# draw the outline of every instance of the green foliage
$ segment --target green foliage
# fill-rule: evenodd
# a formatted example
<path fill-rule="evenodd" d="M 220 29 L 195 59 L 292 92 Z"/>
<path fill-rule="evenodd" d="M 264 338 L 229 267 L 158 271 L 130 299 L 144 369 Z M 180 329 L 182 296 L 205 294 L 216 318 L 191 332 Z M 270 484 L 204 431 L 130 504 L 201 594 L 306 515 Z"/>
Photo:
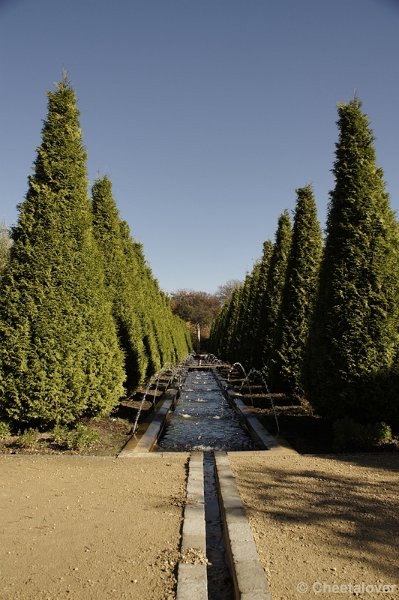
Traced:
<path fill-rule="evenodd" d="M 210 328 L 212 323 L 220 309 L 221 304 L 221 300 L 220 296 L 200 291 L 181 289 L 171 294 L 171 305 L 173 313 L 177 315 L 187 323 L 191 333 L 191 338 L 193 346 L 197 346 L 198 334 L 197 326 L 200 325 L 201 337 L 201 342 L 200 346 L 202 350 L 206 347 L 210 333 Z"/>
<path fill-rule="evenodd" d="M 134 390 L 136 386 L 144 381 L 147 372 L 148 362 L 143 341 L 143 329 L 137 293 L 138 278 L 134 263 L 127 260 L 127 256 L 124 250 L 124 242 L 119 215 L 112 193 L 112 187 L 111 182 L 106 176 L 95 182 L 92 189 L 94 234 L 103 256 L 105 275 L 105 282 L 115 321 L 120 345 L 124 352 L 125 360 L 125 370 L 127 377 L 126 385 L 129 391 Z"/>
<path fill-rule="evenodd" d="M 76 428 L 68 432 L 66 440 L 67 449 L 80 451 L 94 447 L 98 443 L 99 439 L 99 435 L 97 431 L 90 427 L 79 423 Z"/>
<path fill-rule="evenodd" d="M 0 222 L 0 278 L 8 263 L 11 244 L 11 238 L 9 230 L 6 226 L 4 222 Z"/>
<path fill-rule="evenodd" d="M 297 189 L 297 200 L 294 219 L 292 243 L 288 261 L 286 281 L 282 295 L 281 309 L 276 334 L 276 345 L 271 375 L 270 384 L 275 390 L 293 393 L 302 393 L 302 368 L 312 315 L 317 294 L 320 263 L 322 254 L 322 239 L 321 230 L 318 222 L 316 205 L 311 186 Z"/>
<path fill-rule="evenodd" d="M 34 173 L 29 179 L 29 186 L 25 201 L 20 206 L 19 220 L 13 231 L 13 243 L 9 264 L 3 277 L 0 292 L 0 414 L 15 422 L 46 427 L 56 422 L 72 423 L 83 415 L 108 414 L 115 405 L 123 392 L 123 355 L 119 348 L 110 304 L 106 294 L 101 257 L 93 236 L 91 206 L 87 193 L 86 154 L 83 147 L 74 91 L 65 78 L 48 97 L 48 115 L 42 130 L 42 142 L 38 150 Z"/>
<path fill-rule="evenodd" d="M 285 285 L 288 260 L 290 252 L 292 233 L 291 222 L 287 209 L 280 216 L 276 233 L 276 237 L 270 261 L 266 288 L 261 309 L 259 344 L 261 360 L 256 366 L 264 369 L 265 373 L 269 375 L 273 357 L 275 352 L 278 318 L 280 311 L 283 290 Z"/>
<path fill-rule="evenodd" d="M 71 430 L 64 426 L 57 424 L 54 428 L 52 434 L 53 442 L 61 448 L 71 450 L 80 451 L 95 447 L 99 440 L 99 435 L 97 431 L 91 427 L 78 422 L 77 427 Z"/>
<path fill-rule="evenodd" d="M 24 432 L 20 434 L 17 443 L 20 448 L 29 449 L 35 449 L 38 444 L 38 437 L 39 433 L 37 429 L 29 428 L 24 431 Z"/>
<path fill-rule="evenodd" d="M 397 226 L 384 187 L 382 170 L 377 168 L 372 135 L 366 115 L 362 114 L 360 101 L 356 98 L 347 105 L 339 105 L 339 141 L 337 145 L 334 172 L 336 182 L 329 208 L 326 245 L 321 268 L 319 293 L 313 320 L 304 372 L 307 395 L 315 408 L 322 414 L 333 418 L 363 414 L 370 422 L 381 418 L 390 423 L 398 414 L 398 379 L 397 375 L 399 286 Z M 388 390 L 392 401 L 386 402 L 382 389 Z"/>
<path fill-rule="evenodd" d="M 333 440 L 334 450 L 340 452 L 351 450 L 368 450 L 375 446 L 392 442 L 392 433 L 391 429 L 386 423 L 382 422 L 363 424 L 359 423 L 348 417 L 344 417 L 335 421 L 333 425 Z"/>
<path fill-rule="evenodd" d="M 53 441 L 57 446 L 62 447 L 67 447 L 67 442 L 69 434 L 69 430 L 68 428 L 57 423 L 53 430 L 52 435 Z"/>
<path fill-rule="evenodd" d="M 7 438 L 11 436 L 11 431 L 9 423 L 8 423 L 4 421 L 0 421 L 0 440 L 6 439 Z"/>
<path fill-rule="evenodd" d="M 264 304 L 271 258 L 273 251 L 273 243 L 267 240 L 263 246 L 263 254 L 261 260 L 255 264 L 251 273 L 247 275 L 244 283 L 238 284 L 237 280 L 229 287 L 231 294 L 230 300 L 226 300 L 212 324 L 210 338 L 212 351 L 218 356 L 231 362 L 238 361 L 248 366 L 253 366 L 260 361 L 259 354 L 260 340 L 262 336 L 261 320 L 262 316 L 262 308 Z"/>

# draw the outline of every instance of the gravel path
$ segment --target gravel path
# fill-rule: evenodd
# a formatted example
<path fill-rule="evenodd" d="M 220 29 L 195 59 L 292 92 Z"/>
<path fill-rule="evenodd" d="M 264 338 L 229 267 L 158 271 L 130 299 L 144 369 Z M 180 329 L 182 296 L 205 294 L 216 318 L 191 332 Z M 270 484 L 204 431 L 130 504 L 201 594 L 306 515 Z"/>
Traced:
<path fill-rule="evenodd" d="M 87 600 L 124 599 L 157 600 L 174 598 L 174 568 L 179 547 L 188 453 L 171 456 L 118 460 L 112 458 L 65 456 L 0 456 L 0 599 L 5 600 Z"/>
<path fill-rule="evenodd" d="M 129 459 L 117 459 L 102 457 L 0 455 L 0 600 L 101 600 L 108 599 L 167 600 L 175 598 L 174 568 L 178 558 L 186 478 L 187 452 Z M 303 456 L 237 452 L 228 454 L 241 495 L 247 507 L 259 554 L 268 575 L 274 600 L 322 599 L 345 600 L 351 598 L 399 600 L 398 544 L 399 524 L 399 455 L 384 454 L 340 456 Z M 384 589 L 384 585 L 398 585 L 396 591 Z"/>
<path fill-rule="evenodd" d="M 353 597 L 368 599 L 399 600 L 399 454 L 377 454 L 327 457 L 305 456 L 252 455 L 240 453 L 229 453 L 231 465 L 236 475 L 240 494 L 247 508 L 258 551 L 269 577 L 273 600 L 323 599 L 344 600 Z"/>

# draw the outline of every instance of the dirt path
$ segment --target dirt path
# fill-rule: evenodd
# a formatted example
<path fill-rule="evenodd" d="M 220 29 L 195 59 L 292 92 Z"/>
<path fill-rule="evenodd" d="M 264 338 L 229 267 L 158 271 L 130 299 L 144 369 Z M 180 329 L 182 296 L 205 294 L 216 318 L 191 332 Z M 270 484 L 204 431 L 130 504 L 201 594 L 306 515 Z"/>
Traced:
<path fill-rule="evenodd" d="M 323 599 L 344 600 L 353 597 L 368 599 L 399 600 L 399 455 L 382 454 L 327 457 L 303 456 L 270 456 L 229 453 L 230 461 L 236 475 L 240 493 L 247 507 L 258 551 L 269 577 L 273 600 Z"/>
<path fill-rule="evenodd" d="M 173 571 L 179 546 L 182 515 L 182 501 L 185 495 L 186 465 L 188 453 L 170 456 L 119 460 L 101 457 L 52 456 L 0 456 L 0 599 L 5 600 L 101 600 L 110 598 L 121 599 L 159 600 L 173 598 L 174 577 Z"/>
<path fill-rule="evenodd" d="M 0 456 L 0 600 L 103 600 L 107 599 L 160 600 L 174 598 L 174 570 L 179 546 L 188 453 L 119 460 L 103 457 L 52 456 Z M 350 597 L 385 600 L 399 600 L 398 545 L 399 523 L 399 455 L 359 455 L 335 457 L 307 456 L 278 456 L 240 452 L 229 454 L 240 492 L 247 507 L 258 550 L 270 580 L 273 600 L 323 599 L 346 600 Z M 384 585 L 398 585 L 396 592 L 382 590 Z M 349 586 L 340 591 L 335 586 Z"/>

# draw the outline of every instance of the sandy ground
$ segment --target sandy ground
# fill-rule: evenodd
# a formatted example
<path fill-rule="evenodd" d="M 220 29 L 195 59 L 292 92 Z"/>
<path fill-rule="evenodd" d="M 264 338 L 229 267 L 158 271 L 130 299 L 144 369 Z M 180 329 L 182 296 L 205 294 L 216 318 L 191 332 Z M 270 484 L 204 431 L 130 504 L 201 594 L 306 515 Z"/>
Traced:
<path fill-rule="evenodd" d="M 109 598 L 141 600 L 170 600 L 175 598 L 174 569 L 178 556 L 185 490 L 188 453 L 127 459 L 69 456 L 0 456 L 0 600 L 105 600 Z M 327 457 L 290 455 L 285 456 L 266 453 L 228 453 L 242 498 L 247 507 L 258 550 L 269 579 L 274 600 L 373 598 L 399 600 L 399 455 L 383 454 Z M 394 592 L 385 586 L 398 586 Z"/>
<path fill-rule="evenodd" d="M 174 598 L 174 568 L 179 547 L 182 518 L 182 505 L 185 494 L 187 453 L 135 459 L 117 459 L 101 457 L 54 456 L 0 456 L 0 600 L 84 600 L 126 599 L 155 600 Z"/>
<path fill-rule="evenodd" d="M 346 600 L 350 597 L 370 599 L 399 600 L 399 454 L 381 454 L 326 457 L 304 456 L 252 455 L 240 453 L 229 453 L 231 465 L 236 475 L 240 493 L 246 505 L 259 554 L 270 581 L 273 600 L 323 599 Z"/>

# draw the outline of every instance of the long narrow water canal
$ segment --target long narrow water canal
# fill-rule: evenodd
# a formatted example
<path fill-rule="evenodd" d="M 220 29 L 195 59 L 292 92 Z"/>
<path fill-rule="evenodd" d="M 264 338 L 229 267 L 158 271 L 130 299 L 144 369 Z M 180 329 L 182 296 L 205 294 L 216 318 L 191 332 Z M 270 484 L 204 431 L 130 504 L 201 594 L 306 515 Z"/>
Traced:
<path fill-rule="evenodd" d="M 206 535 L 206 551 L 209 562 L 207 569 L 208 589 L 209 600 L 231 600 L 235 595 L 224 542 L 223 522 L 218 498 L 214 456 L 212 451 L 253 450 L 257 447 L 241 424 L 239 417 L 226 400 L 212 371 L 198 370 L 190 370 L 184 382 L 178 403 L 167 424 L 158 445 L 158 451 L 204 451 L 204 484 Z"/>
<path fill-rule="evenodd" d="M 182 388 L 178 403 L 172 415 L 158 444 L 158 451 L 224 450 L 228 451 L 257 449 L 256 445 L 242 425 L 236 412 L 231 408 L 211 371 L 193 370 L 188 373 Z"/>

